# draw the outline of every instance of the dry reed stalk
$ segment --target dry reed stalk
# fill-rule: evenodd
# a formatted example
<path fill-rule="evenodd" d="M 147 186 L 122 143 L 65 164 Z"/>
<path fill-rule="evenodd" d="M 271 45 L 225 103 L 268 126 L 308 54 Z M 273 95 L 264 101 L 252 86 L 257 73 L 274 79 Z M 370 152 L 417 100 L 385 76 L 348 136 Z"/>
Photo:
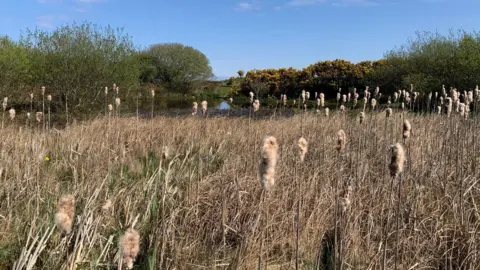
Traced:
<path fill-rule="evenodd" d="M 2 130 L 4 127 L 4 123 L 5 113 L 8 103 L 8 97 L 4 97 L 2 105 L 3 109 L 2 114 Z"/>
<path fill-rule="evenodd" d="M 45 90 L 46 90 L 45 86 L 43 86 L 41 87 L 42 101 L 42 118 L 43 116 L 44 114 L 45 116 Z M 44 122 L 43 124 L 43 131 L 45 131 L 45 126 L 46 126 Z"/>
<path fill-rule="evenodd" d="M 47 95 L 48 111 L 48 122 L 47 129 L 50 130 L 51 124 L 51 116 L 50 112 L 51 110 L 51 106 L 52 96 L 51 95 Z"/>

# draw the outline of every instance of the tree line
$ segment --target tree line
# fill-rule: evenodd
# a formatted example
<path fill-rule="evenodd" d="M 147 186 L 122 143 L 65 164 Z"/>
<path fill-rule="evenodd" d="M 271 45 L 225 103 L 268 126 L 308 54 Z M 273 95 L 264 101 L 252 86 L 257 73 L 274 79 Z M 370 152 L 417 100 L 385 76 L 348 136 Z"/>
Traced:
<path fill-rule="evenodd" d="M 37 29 L 24 31 L 18 41 L 14 41 L 8 37 L 0 37 L 0 95 L 9 98 L 9 104 L 16 104 L 17 109 L 23 106 L 30 108 L 30 94 L 33 93 L 37 100 L 41 99 L 41 87 L 45 85 L 47 94 L 52 96 L 52 110 L 63 110 L 68 106 L 72 113 L 82 114 L 103 112 L 105 99 L 105 87 L 109 88 L 108 93 L 114 93 L 113 84 L 119 87 L 119 95 L 122 100 L 122 106 L 134 106 L 139 97 L 150 95 L 152 89 L 158 91 L 181 93 L 200 91 L 213 74 L 208 58 L 201 52 L 191 47 L 176 43 L 155 44 L 145 48 L 139 48 L 133 42 L 131 37 L 120 28 L 100 27 L 90 23 L 65 25 L 49 32 Z M 117 95 L 107 94 L 108 102 L 113 104 Z"/>
<path fill-rule="evenodd" d="M 383 93 L 389 94 L 402 89 L 409 89 L 413 85 L 415 91 L 422 93 L 441 91 L 443 85 L 461 90 L 472 90 L 480 81 L 480 33 L 474 32 L 457 31 L 444 35 L 429 32 L 417 33 L 415 38 L 410 40 L 404 45 L 387 52 L 382 59 L 374 61 L 363 61 L 355 64 L 345 60 L 321 61 L 299 70 L 292 68 L 253 70 L 246 72 L 240 70 L 237 77 L 231 77 L 227 82 L 235 92 L 246 94 L 253 91 L 258 97 L 286 95 L 292 97 L 297 97 L 302 90 L 313 92 L 323 92 L 327 98 L 333 98 L 340 88 L 345 92 L 352 92 L 354 88 L 363 89 L 367 86 L 374 88 L 378 86 Z"/>
<path fill-rule="evenodd" d="M 340 87 L 343 92 L 359 89 L 380 87 L 382 93 L 389 94 L 400 89 L 409 89 L 411 84 L 420 93 L 439 91 L 443 85 L 464 90 L 474 89 L 480 77 L 480 33 L 460 31 L 443 35 L 436 33 L 419 33 L 405 44 L 388 52 L 379 60 L 354 63 L 346 60 L 320 61 L 301 69 L 287 68 L 241 71 L 234 77 L 219 84 L 211 81 L 213 75 L 209 60 L 203 53 L 194 48 L 176 43 L 162 43 L 140 48 L 134 44 L 131 37 L 120 28 L 100 27 L 90 23 L 65 25 L 51 31 L 34 30 L 26 29 L 17 42 L 5 36 L 0 38 L 0 96 L 9 97 L 9 104 L 16 104 L 17 109 L 30 106 L 30 92 L 39 97 L 41 87 L 46 86 L 47 94 L 53 95 L 52 110 L 63 110 L 67 104 L 73 114 L 98 113 L 104 111 L 105 98 L 114 102 L 114 95 L 105 95 L 104 87 L 109 87 L 111 94 L 114 82 L 119 88 L 122 106 L 133 107 L 138 101 L 149 97 L 152 89 L 158 92 L 173 93 L 184 95 L 212 90 L 219 86 L 229 86 L 233 95 L 248 95 L 251 91 L 261 98 L 269 96 L 279 97 L 283 94 L 298 97 L 302 90 L 313 92 L 323 92 L 327 98 L 334 98 Z"/>

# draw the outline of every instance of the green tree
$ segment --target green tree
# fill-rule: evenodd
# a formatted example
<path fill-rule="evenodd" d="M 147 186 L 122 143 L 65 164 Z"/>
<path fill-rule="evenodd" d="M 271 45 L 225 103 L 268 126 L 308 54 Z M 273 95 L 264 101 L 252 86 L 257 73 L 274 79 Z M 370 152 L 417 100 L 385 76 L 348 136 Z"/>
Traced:
<path fill-rule="evenodd" d="M 27 55 L 28 51 L 12 41 L 7 37 L 0 37 L 0 92 L 2 96 L 8 96 L 10 99 L 10 103 L 22 101 L 29 97 L 25 93 L 24 89 L 28 87 L 28 83 L 30 78 L 30 62 Z"/>
<path fill-rule="evenodd" d="M 102 28 L 89 23 L 84 23 L 80 25 L 74 24 L 61 27 L 49 32 L 38 30 L 27 30 L 25 35 L 21 36 L 20 45 L 28 50 L 28 58 L 31 64 L 30 74 L 31 78 L 30 85 L 37 89 L 36 96 L 41 95 L 39 90 L 42 85 L 46 86 L 48 94 L 52 94 L 54 105 L 58 105 L 61 110 L 68 100 L 69 111 L 81 113 L 103 111 L 104 102 L 103 90 L 104 86 L 110 86 L 115 82 L 120 88 L 120 97 L 124 105 L 131 99 L 132 91 L 137 91 L 139 84 L 139 73 L 138 62 L 135 58 L 135 49 L 130 37 L 124 34 L 122 30 L 109 27 Z M 113 96 L 111 96 L 111 101 L 113 104 Z"/>
<path fill-rule="evenodd" d="M 238 70 L 237 73 L 239 77 L 243 77 L 244 75 L 244 71 L 242 70 Z"/>
<path fill-rule="evenodd" d="M 169 43 L 165 44 L 158 44 L 150 46 L 147 52 L 153 59 L 153 63 L 156 69 L 156 75 L 153 81 L 163 86 L 167 91 L 185 93 L 200 90 L 204 86 L 206 81 L 210 79 L 213 75 L 211 66 L 207 57 L 201 52 L 193 47 L 187 46 L 177 43 Z"/>

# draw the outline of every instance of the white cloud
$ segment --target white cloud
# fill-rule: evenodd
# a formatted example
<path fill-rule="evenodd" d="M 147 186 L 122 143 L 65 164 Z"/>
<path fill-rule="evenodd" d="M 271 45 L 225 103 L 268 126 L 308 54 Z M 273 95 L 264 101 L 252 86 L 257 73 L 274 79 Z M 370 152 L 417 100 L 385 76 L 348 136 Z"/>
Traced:
<path fill-rule="evenodd" d="M 246 11 L 259 10 L 260 8 L 258 4 L 258 1 L 253 1 L 255 2 L 241 2 L 236 5 L 235 9 L 241 11 Z"/>

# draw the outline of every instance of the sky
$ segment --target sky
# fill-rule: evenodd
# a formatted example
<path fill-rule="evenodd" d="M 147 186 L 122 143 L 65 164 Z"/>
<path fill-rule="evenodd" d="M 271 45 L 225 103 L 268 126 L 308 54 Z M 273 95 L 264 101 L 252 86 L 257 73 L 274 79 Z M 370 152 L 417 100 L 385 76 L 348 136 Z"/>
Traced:
<path fill-rule="evenodd" d="M 74 22 L 80 23 L 86 21 L 105 26 L 123 27 L 141 49 L 155 43 L 177 42 L 194 47 L 204 53 L 209 59 L 215 75 L 219 77 L 234 76 L 239 69 L 244 70 L 287 67 L 303 68 L 318 61 L 342 59 L 354 62 L 380 59 L 385 52 L 406 43 L 418 31 L 429 31 L 447 34 L 450 29 L 473 31 L 479 20 L 480 1 L 476 0 L 170 0 L 0 0 L 0 35 L 6 35 L 18 41 L 22 30 L 37 28 L 47 30 Z"/>

